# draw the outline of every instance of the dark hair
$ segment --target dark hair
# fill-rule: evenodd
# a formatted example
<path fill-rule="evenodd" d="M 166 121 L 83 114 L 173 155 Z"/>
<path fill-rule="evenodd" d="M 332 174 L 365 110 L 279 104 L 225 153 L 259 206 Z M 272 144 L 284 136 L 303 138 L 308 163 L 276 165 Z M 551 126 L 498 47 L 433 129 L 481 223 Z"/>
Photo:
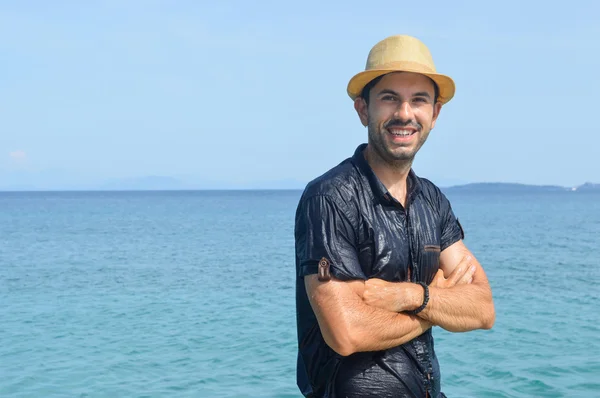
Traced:
<path fill-rule="evenodd" d="M 369 105 L 370 97 L 370 91 L 385 75 L 386 74 L 379 76 L 367 83 L 361 92 L 360 96 L 364 99 L 367 105 Z M 434 88 L 434 104 L 437 103 L 439 95 L 439 88 L 437 84 L 433 79 L 429 78 L 433 84 Z"/>

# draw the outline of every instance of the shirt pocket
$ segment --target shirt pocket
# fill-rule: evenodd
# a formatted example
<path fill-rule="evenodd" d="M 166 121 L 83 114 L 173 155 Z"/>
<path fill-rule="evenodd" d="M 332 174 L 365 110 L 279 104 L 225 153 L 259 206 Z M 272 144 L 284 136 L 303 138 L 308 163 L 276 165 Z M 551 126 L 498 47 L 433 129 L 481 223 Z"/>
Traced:
<path fill-rule="evenodd" d="M 427 244 L 423 246 L 422 253 L 422 265 L 421 269 L 423 270 L 424 281 L 428 284 L 432 281 L 435 274 L 438 271 L 439 267 L 441 248 L 440 244 Z"/>

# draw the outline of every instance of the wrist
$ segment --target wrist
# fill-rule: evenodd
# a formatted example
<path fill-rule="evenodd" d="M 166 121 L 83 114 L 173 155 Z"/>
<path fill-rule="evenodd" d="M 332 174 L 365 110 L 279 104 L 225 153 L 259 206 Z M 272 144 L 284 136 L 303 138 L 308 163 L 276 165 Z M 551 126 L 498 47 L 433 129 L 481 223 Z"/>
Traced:
<path fill-rule="evenodd" d="M 416 315 L 423 311 L 426 308 L 429 301 L 429 287 L 424 283 L 421 282 L 413 284 L 413 290 L 415 293 L 413 300 L 414 308 L 411 308 L 408 312 L 412 315 Z"/>
<path fill-rule="evenodd" d="M 419 284 L 415 283 L 411 283 L 412 287 L 411 289 L 412 291 L 412 295 L 411 308 L 408 309 L 412 311 L 413 311 L 420 307 L 422 304 L 424 300 L 424 290 Z"/>
<path fill-rule="evenodd" d="M 400 282 L 395 284 L 396 293 L 395 294 L 395 301 L 396 305 L 394 311 L 399 313 L 413 310 L 418 308 L 422 303 L 423 297 L 422 288 L 417 284 L 410 282 Z"/>

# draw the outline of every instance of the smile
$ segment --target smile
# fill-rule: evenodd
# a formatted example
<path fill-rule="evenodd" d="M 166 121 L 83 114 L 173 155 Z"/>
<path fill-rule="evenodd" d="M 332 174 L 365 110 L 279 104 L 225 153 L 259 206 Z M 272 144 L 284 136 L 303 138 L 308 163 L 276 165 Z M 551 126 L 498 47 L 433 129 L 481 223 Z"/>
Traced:
<path fill-rule="evenodd" d="M 389 133 L 395 136 L 402 137 L 407 137 L 412 135 L 416 133 L 418 131 L 414 129 L 388 129 Z"/>

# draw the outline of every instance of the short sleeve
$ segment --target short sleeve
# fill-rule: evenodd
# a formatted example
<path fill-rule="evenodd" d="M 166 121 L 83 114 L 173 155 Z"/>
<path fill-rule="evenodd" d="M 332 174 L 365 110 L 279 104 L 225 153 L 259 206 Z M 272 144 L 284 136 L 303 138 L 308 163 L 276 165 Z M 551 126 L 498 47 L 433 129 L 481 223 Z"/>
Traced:
<path fill-rule="evenodd" d="M 308 275 L 318 273 L 318 263 L 324 257 L 329 261 L 331 274 L 339 280 L 366 279 L 359 262 L 355 241 L 356 232 L 349 218 L 331 198 L 323 195 L 317 195 L 302 199 L 296 215 L 295 236 L 296 253 L 298 269 L 298 276 L 302 277 Z"/>
<path fill-rule="evenodd" d="M 464 238 L 464 231 L 459 221 L 455 215 L 449 201 L 444 194 L 440 192 L 441 198 L 440 211 L 441 209 L 441 222 L 442 226 L 441 241 L 441 249 L 442 251 L 453 244 Z"/>

